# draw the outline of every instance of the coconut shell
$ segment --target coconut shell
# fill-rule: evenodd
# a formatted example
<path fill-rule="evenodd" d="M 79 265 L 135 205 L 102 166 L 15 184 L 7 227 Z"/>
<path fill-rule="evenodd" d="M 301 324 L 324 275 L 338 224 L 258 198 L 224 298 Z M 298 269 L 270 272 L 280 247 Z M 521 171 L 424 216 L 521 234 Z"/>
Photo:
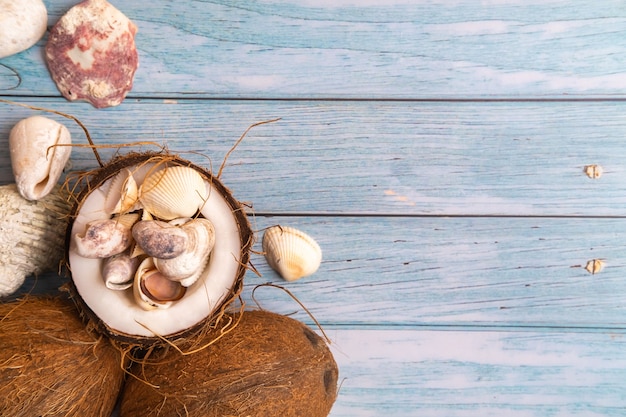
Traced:
<path fill-rule="evenodd" d="M 335 360 L 324 340 L 301 322 L 278 314 L 262 311 L 247 311 L 233 315 L 233 323 L 242 318 L 234 329 L 206 348 L 184 356 L 175 349 L 170 349 L 160 357 L 134 364 L 132 371 L 138 378 L 129 378 L 123 392 L 121 407 L 121 417 L 173 416 L 206 417 L 241 416 L 268 417 L 327 417 L 336 398 L 338 370 Z M 217 330 L 205 336 L 207 343 L 216 338 L 221 330 Z"/>
<path fill-rule="evenodd" d="M 59 298 L 41 298 L 29 297 L 22 300 L 0 305 L 0 415 L 16 417 L 50 416 L 69 417 L 99 416 L 108 417 L 112 413 L 124 379 L 124 371 L 121 366 L 121 354 L 105 338 L 95 337 L 87 332 L 73 303 Z"/>
<path fill-rule="evenodd" d="M 243 280 L 250 257 L 250 252 L 254 243 L 254 236 L 244 208 L 239 201 L 234 198 L 230 190 L 221 183 L 218 179 L 205 169 L 173 154 L 168 153 L 145 152 L 147 153 L 129 153 L 114 159 L 102 167 L 91 172 L 81 178 L 81 190 L 75 197 L 75 203 L 70 213 L 70 220 L 66 235 L 66 264 L 69 264 L 69 251 L 73 221 L 80 209 L 83 202 L 92 191 L 117 174 L 122 170 L 134 166 L 150 163 L 187 166 L 196 170 L 216 188 L 230 206 L 239 230 L 239 235 L 242 246 L 240 257 L 240 263 L 229 294 L 214 311 L 210 312 L 206 318 L 195 325 L 178 333 L 156 337 L 143 337 L 135 335 L 129 335 L 110 327 L 97 316 L 82 299 L 72 280 L 69 285 L 69 291 L 89 325 L 112 339 L 121 346 L 126 346 L 148 348 L 161 344 L 166 340 L 170 343 L 183 343 L 194 337 L 200 337 L 224 312 L 227 306 L 237 298 L 243 287 Z"/>

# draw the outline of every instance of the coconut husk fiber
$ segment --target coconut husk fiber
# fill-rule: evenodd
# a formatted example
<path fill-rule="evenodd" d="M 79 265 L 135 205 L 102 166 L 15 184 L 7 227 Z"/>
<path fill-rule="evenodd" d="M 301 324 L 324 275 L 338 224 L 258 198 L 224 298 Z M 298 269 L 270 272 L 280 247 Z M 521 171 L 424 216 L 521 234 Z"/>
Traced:
<path fill-rule="evenodd" d="M 104 338 L 88 333 L 71 301 L 59 298 L 29 296 L 24 299 L 0 305 L 0 415 L 15 417 L 72 417 L 111 416 L 125 376 L 121 365 L 121 354 Z"/>
<path fill-rule="evenodd" d="M 121 417 L 167 416 L 212 417 L 241 416 L 258 417 L 327 417 L 336 398 L 338 371 L 334 358 L 324 340 L 301 322 L 281 315 L 264 311 L 246 311 L 231 316 L 236 327 L 208 347 L 186 355 L 171 347 L 161 354 L 155 353 L 141 363 L 135 363 L 131 369 L 136 378 L 128 378 L 122 396 Z M 205 336 L 207 342 L 214 341 L 222 329 Z"/>

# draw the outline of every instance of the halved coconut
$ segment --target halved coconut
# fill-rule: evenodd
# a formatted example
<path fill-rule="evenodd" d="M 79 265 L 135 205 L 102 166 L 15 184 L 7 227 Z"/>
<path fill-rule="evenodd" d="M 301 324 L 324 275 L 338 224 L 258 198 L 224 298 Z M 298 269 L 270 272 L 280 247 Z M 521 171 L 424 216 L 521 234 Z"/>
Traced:
<path fill-rule="evenodd" d="M 116 159 L 102 168 L 93 172 L 77 199 L 67 231 L 66 261 L 71 273 L 71 289 L 87 317 L 104 333 L 117 341 L 146 346 L 165 338 L 171 341 L 192 335 L 214 320 L 240 292 L 253 241 L 253 235 L 244 209 L 225 186 L 209 172 L 177 156 L 166 153 L 148 153 L 144 154 L 130 154 Z M 194 217 L 203 217 L 213 224 L 215 231 L 215 241 L 207 264 L 203 266 L 199 279 L 187 288 L 183 297 L 166 308 L 144 309 L 136 300 L 131 289 L 118 291 L 108 288 L 102 274 L 104 259 L 80 256 L 74 247 L 74 237 L 83 235 L 87 224 L 94 221 L 111 218 L 111 198 L 117 198 L 108 190 L 119 172 L 130 172 L 140 189 L 144 181 L 159 172 L 174 167 L 188 167 L 198 172 L 205 183 L 200 191 L 196 185 L 188 194 L 190 204 L 197 204 L 197 210 L 192 210 Z M 140 190 L 137 204 L 125 204 L 139 212 L 143 210 Z M 180 193 L 173 198 L 180 199 Z M 157 217 L 150 213 L 148 217 Z"/>

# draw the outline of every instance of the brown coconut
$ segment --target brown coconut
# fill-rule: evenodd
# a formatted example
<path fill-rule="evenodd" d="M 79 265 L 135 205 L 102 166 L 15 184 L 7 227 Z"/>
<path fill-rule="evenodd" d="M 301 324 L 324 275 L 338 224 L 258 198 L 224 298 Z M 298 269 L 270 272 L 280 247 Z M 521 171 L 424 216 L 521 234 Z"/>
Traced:
<path fill-rule="evenodd" d="M 237 298 L 242 289 L 242 283 L 253 243 L 253 233 L 243 206 L 221 182 L 218 178 L 205 169 L 173 154 L 165 152 L 160 153 L 148 152 L 126 154 L 115 159 L 101 168 L 88 173 L 81 177 L 79 185 L 73 187 L 83 189 L 75 195 L 75 204 L 70 214 L 70 219 L 66 239 L 66 263 L 71 275 L 70 292 L 89 324 L 125 348 L 130 345 L 145 348 L 149 348 L 167 341 L 175 344 L 186 343 L 203 335 L 224 313 L 227 306 Z M 162 320 L 158 318 L 152 321 L 123 308 L 111 307 L 106 304 L 99 306 L 107 314 L 115 314 L 122 319 L 138 328 L 140 332 L 145 330 L 146 334 L 138 334 L 121 328 L 109 323 L 103 317 L 85 297 L 86 290 L 77 285 L 81 273 L 71 262 L 71 237 L 76 232 L 73 228 L 78 215 L 84 207 L 85 201 L 98 192 L 99 188 L 123 170 L 146 166 L 186 166 L 194 169 L 201 174 L 212 193 L 216 193 L 228 209 L 239 246 L 239 253 L 226 252 L 220 255 L 212 254 L 210 262 L 229 262 L 233 275 L 224 278 L 228 283 L 223 289 L 224 293 L 217 297 L 205 291 L 206 285 L 199 290 L 201 296 L 214 306 L 206 307 L 189 306 L 189 311 L 201 311 L 202 317 L 173 332 L 162 332 L 153 328 L 158 326 Z M 94 291 L 96 301 L 110 290 L 106 289 Z M 162 318 L 168 314 L 163 311 L 158 311 Z M 185 297 L 176 303 L 186 302 Z M 196 215 L 203 216 L 202 210 Z M 216 224 L 216 229 L 223 226 Z M 98 277 L 96 282 L 101 285 Z"/>
<path fill-rule="evenodd" d="M 123 392 L 121 407 L 121 417 L 174 416 L 207 417 L 242 416 L 269 417 L 320 417 L 328 415 L 337 395 L 338 368 L 330 351 L 324 340 L 301 322 L 281 315 L 264 311 L 247 311 L 230 316 L 236 326 L 229 332 L 218 338 L 227 328 L 218 329 L 206 335 L 204 340 L 208 343 L 217 339 L 212 345 L 191 354 L 184 355 L 172 347 L 160 355 L 155 352 L 142 363 L 135 363 L 131 369 L 137 378 L 129 378 Z"/>
<path fill-rule="evenodd" d="M 0 415 L 15 417 L 51 416 L 68 417 L 100 416 L 109 417 L 113 410 L 124 379 L 120 352 L 101 336 L 94 336 L 86 331 L 75 307 L 70 301 L 58 298 L 41 298 L 29 297 L 22 300 L 0 305 Z"/>

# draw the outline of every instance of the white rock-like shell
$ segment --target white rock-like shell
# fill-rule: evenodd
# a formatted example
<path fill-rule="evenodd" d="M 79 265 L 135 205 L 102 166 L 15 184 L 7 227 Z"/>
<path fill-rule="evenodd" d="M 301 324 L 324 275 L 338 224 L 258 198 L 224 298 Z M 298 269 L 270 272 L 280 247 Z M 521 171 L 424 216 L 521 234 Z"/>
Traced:
<path fill-rule="evenodd" d="M 54 120 L 41 116 L 33 116 L 20 121 L 12 128 L 9 138 L 10 154 L 13 172 L 18 190 L 23 197 L 31 201 L 40 199 L 47 195 L 56 185 L 71 154 L 71 146 L 53 146 L 55 145 L 71 145 L 71 135 L 67 128 Z"/>
<path fill-rule="evenodd" d="M 47 27 L 47 13 L 45 5 L 42 0 L 0 0 L 0 59 L 23 51 L 34 45 L 45 34 Z"/>
<path fill-rule="evenodd" d="M 163 259 L 155 258 L 154 262 L 157 269 L 170 279 L 176 281 L 180 282 L 183 286 L 188 287 L 195 283 L 202 273 L 208 262 L 211 251 L 215 244 L 215 230 L 211 222 L 204 218 L 197 218 L 192 220 L 181 220 L 181 229 L 186 233 L 188 238 L 185 251 L 178 256 L 170 259 Z"/>
<path fill-rule="evenodd" d="M 83 234 L 75 234 L 73 241 L 73 250 L 79 255 L 88 258 L 107 258 L 125 251 L 132 245 L 132 225 L 139 219 L 139 215 L 133 213 L 120 216 L 117 218 L 96 220 L 92 222 L 88 223 Z"/>
<path fill-rule="evenodd" d="M 152 258 L 146 258 L 139 266 L 135 275 L 133 287 L 133 295 L 136 303 L 144 310 L 163 309 L 168 308 L 176 301 L 184 296 L 186 289 L 180 283 L 167 279 L 156 269 Z M 154 294 L 151 293 L 149 288 L 152 284 L 152 280 L 156 280 Z M 166 296 L 160 297 L 155 293 L 158 291 L 169 294 Z"/>
<path fill-rule="evenodd" d="M 0 185 L 0 298 L 14 293 L 21 286 L 27 276 L 42 273 L 46 271 L 56 271 L 64 255 L 64 237 L 69 217 L 70 207 L 58 188 L 42 199 L 37 201 L 28 201 L 20 195 L 15 184 Z"/>
<path fill-rule="evenodd" d="M 316 241 L 309 235 L 299 230 L 292 227 L 278 226 L 272 226 L 265 231 L 262 244 L 266 259 L 269 265 L 284 279 L 288 281 L 293 281 L 310 275 L 316 272 L 321 263 L 322 257 L 322 252 L 320 247 Z"/>
<path fill-rule="evenodd" d="M 164 259 L 170 259 L 181 255 L 186 249 L 188 242 L 188 236 L 186 232 L 179 227 L 166 222 L 155 220 L 141 220 L 133 226 L 132 233 L 136 243 L 143 253 L 149 256 Z"/>
<path fill-rule="evenodd" d="M 140 188 L 139 199 L 144 209 L 156 217 L 165 220 L 171 220 L 183 217 L 193 217 L 204 204 L 208 198 L 207 189 L 203 178 L 195 169 L 184 166 L 170 166 L 157 171 L 146 177 Z"/>

